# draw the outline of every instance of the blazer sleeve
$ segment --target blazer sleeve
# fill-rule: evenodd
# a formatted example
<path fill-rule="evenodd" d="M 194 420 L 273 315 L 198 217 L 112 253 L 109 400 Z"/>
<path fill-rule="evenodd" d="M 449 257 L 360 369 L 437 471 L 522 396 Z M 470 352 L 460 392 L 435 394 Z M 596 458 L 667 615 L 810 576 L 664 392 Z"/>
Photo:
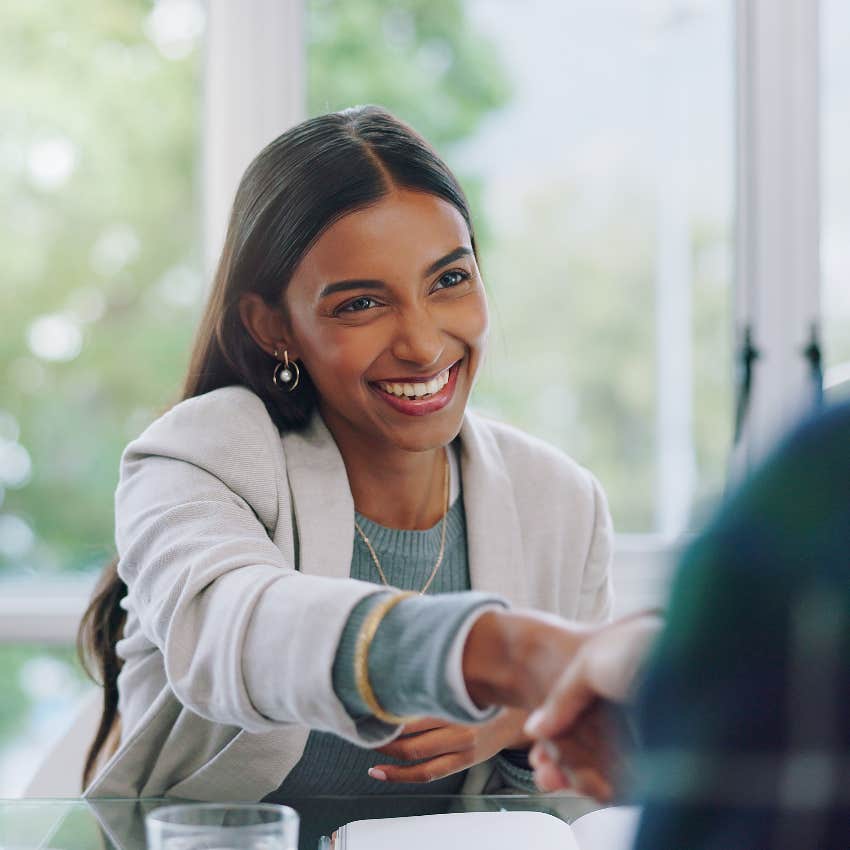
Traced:
<path fill-rule="evenodd" d="M 288 493 L 278 433 L 265 412 L 240 396 L 225 416 L 202 397 L 177 406 L 128 447 L 123 456 L 116 498 L 116 539 L 119 555 L 119 574 L 129 588 L 124 604 L 146 639 L 162 654 L 168 683 L 181 703 L 197 714 L 214 722 L 236 725 L 250 732 L 268 731 L 283 723 L 297 723 L 332 732 L 362 745 L 375 742 L 363 738 L 333 690 L 331 671 L 338 641 L 350 613 L 360 600 L 381 589 L 370 583 L 304 575 L 295 570 Z M 290 523 L 282 548 L 271 537 L 278 523 Z"/>
<path fill-rule="evenodd" d="M 611 619 L 614 605 L 614 594 L 612 577 L 613 551 L 613 523 L 604 492 L 595 477 L 588 473 L 591 484 L 593 507 L 593 525 L 582 577 L 577 616 L 580 621 L 603 622 Z"/>

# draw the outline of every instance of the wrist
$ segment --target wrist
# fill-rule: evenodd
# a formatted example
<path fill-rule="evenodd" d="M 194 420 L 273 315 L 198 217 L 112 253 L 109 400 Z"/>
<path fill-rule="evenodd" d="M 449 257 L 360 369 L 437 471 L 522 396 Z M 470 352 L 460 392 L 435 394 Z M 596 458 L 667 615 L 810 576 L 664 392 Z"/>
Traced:
<path fill-rule="evenodd" d="M 588 629 L 549 615 L 521 613 L 509 611 L 491 611 L 482 615 L 472 626 L 464 647 L 462 669 L 468 692 L 478 706 L 498 704 L 532 709 L 543 701 L 551 684 L 580 646 L 587 635 Z"/>
<path fill-rule="evenodd" d="M 525 723 L 529 715 L 528 711 L 524 709 L 512 708 L 504 708 L 505 720 L 505 727 L 507 739 L 503 749 L 516 750 L 526 750 L 531 747 L 534 741 L 524 730 Z"/>
<path fill-rule="evenodd" d="M 462 670 L 465 683 L 470 696 L 479 708 L 495 704 L 504 704 L 501 698 L 510 691 L 510 671 L 499 664 L 499 659 L 504 657 L 506 651 L 507 629 L 504 620 L 505 612 L 490 611 L 483 614 L 474 622 L 464 645 L 462 660 Z"/>

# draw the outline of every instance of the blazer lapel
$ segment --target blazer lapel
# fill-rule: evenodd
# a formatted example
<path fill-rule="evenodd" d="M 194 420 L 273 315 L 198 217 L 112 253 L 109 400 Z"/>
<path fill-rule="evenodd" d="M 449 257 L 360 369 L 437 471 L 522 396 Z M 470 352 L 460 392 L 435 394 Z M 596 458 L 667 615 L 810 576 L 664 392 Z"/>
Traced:
<path fill-rule="evenodd" d="M 353 553 L 354 507 L 345 467 L 337 446 L 320 415 L 314 414 L 310 426 L 303 432 L 283 434 L 282 440 L 298 538 L 297 568 L 304 573 L 339 578 L 349 578 Z"/>
<path fill-rule="evenodd" d="M 501 594 L 514 606 L 523 607 L 529 604 L 519 520 L 511 481 L 497 442 L 484 423 L 472 414 L 467 413 L 460 433 L 462 482 L 467 523 L 467 540 L 471 589 Z"/>
<path fill-rule="evenodd" d="M 467 545 L 472 589 L 500 594 L 517 607 L 529 605 L 519 521 L 511 481 L 496 440 L 481 420 L 468 412 L 460 432 L 462 482 L 467 523 Z M 298 569 L 305 573 L 340 578 L 349 578 L 353 551 L 354 507 L 343 461 L 336 445 L 320 416 L 316 414 L 307 430 L 285 434 L 282 439 L 298 537 Z"/>

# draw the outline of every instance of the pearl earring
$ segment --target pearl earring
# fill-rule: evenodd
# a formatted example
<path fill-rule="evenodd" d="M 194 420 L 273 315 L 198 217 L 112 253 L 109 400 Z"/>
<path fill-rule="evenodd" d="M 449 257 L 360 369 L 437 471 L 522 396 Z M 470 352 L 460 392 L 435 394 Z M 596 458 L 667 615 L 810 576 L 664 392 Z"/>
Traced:
<path fill-rule="evenodd" d="M 300 381 L 300 371 L 296 362 L 289 362 L 288 353 L 285 349 L 283 355 L 283 361 L 276 364 L 273 374 L 273 383 L 280 389 L 286 389 L 289 393 L 296 389 Z M 279 355 L 276 347 L 273 352 L 273 356 L 279 360 Z"/>

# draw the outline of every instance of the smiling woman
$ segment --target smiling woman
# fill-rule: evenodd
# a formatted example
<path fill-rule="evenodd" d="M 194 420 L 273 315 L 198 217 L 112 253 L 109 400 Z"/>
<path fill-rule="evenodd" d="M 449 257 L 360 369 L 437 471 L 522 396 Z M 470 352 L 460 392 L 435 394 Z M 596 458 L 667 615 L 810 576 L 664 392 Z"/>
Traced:
<path fill-rule="evenodd" d="M 200 327 L 182 402 L 148 428 L 124 453 L 116 502 L 117 563 L 108 568 L 81 628 L 81 642 L 105 681 L 105 711 L 87 768 L 88 794 L 277 800 L 304 794 L 399 792 L 429 781 L 433 793 L 460 790 L 469 767 L 490 760 L 504 782 L 525 783 L 522 723 L 586 632 L 541 612 L 581 621 L 601 621 L 609 615 L 611 528 L 605 499 L 593 476 L 559 452 L 510 428 L 475 417 L 466 407 L 485 349 L 489 314 L 467 202 L 454 177 L 425 140 L 381 108 L 363 107 L 310 119 L 281 136 L 258 155 L 240 183 L 213 291 Z M 511 613 L 511 604 L 541 613 Z M 497 702 L 517 707 L 497 715 Z"/>

